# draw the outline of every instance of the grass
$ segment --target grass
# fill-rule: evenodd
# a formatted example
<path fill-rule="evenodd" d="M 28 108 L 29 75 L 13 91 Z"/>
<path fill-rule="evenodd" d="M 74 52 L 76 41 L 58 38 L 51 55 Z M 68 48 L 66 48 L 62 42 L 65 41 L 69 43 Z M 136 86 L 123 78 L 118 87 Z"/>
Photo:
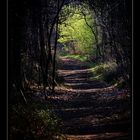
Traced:
<path fill-rule="evenodd" d="M 65 54 L 64 56 L 65 58 L 69 58 L 81 61 L 82 62 L 86 61 L 87 59 L 87 57 L 82 55 L 74 54 Z"/>
<path fill-rule="evenodd" d="M 93 74 L 91 78 L 89 79 L 93 80 L 102 81 L 109 85 L 113 85 L 113 86 L 118 88 L 119 89 L 127 88 L 128 87 L 127 83 L 122 76 L 123 75 L 120 75 L 117 64 L 116 63 L 112 61 L 113 62 L 108 62 L 104 63 L 96 64 L 91 63 L 90 66 L 91 67 L 90 70 L 92 73 Z"/>
<path fill-rule="evenodd" d="M 91 65 L 90 71 L 93 73 L 93 77 L 92 75 L 91 80 L 105 81 L 105 82 L 109 83 L 113 81 L 114 79 L 114 77 L 116 73 L 117 68 L 117 64 L 114 62 L 105 62 L 107 63 L 103 63 Z"/>

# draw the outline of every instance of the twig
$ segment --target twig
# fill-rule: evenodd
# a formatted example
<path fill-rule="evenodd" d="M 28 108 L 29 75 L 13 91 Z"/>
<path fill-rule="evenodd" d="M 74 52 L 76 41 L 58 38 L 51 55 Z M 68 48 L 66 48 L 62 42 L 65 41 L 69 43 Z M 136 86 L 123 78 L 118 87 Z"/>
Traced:
<path fill-rule="evenodd" d="M 22 95 L 25 102 L 27 105 L 27 101 L 24 95 L 24 94 L 20 88 L 21 95 Z"/>

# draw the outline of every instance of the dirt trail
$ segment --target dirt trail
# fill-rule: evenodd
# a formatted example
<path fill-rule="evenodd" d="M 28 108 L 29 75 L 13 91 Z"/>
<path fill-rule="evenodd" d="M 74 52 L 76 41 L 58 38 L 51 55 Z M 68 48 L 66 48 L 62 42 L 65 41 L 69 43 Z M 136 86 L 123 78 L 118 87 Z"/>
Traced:
<path fill-rule="evenodd" d="M 63 76 L 65 81 L 65 85 L 69 88 L 58 90 L 54 94 L 49 95 L 49 100 L 53 106 L 53 111 L 63 122 L 63 133 L 67 136 L 68 140 L 131 140 L 129 133 L 131 132 L 131 128 L 130 121 L 131 123 L 130 104 L 130 97 L 128 91 L 123 90 L 119 91 L 112 87 L 108 87 L 105 83 L 98 81 L 93 81 L 89 79 L 91 73 L 86 66 L 81 66 L 79 62 L 74 60 L 62 58 L 62 62 L 63 66 L 58 70 L 59 76 Z"/>

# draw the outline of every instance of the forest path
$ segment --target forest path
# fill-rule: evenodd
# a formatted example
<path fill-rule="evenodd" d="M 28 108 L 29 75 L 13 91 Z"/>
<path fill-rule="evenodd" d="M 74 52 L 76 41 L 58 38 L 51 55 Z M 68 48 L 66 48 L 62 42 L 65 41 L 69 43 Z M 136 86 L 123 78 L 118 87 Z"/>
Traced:
<path fill-rule="evenodd" d="M 58 72 L 59 76 L 63 77 L 65 82 L 65 84 L 64 85 L 68 87 L 66 88 L 70 88 L 77 91 L 78 90 L 83 90 L 81 91 L 89 89 L 102 88 L 106 87 L 105 83 L 95 80 L 97 81 L 90 80 L 90 78 L 93 74 L 88 67 L 81 62 L 77 60 L 66 58 L 61 57 L 62 64 L 61 69 L 58 70 Z"/>
<path fill-rule="evenodd" d="M 55 93 L 48 96 L 49 102 L 53 105 L 52 109 L 55 114 L 62 120 L 63 124 L 63 129 L 62 127 L 63 132 L 67 137 L 68 140 L 128 140 L 132 139 L 128 136 L 131 126 L 130 125 L 131 120 L 130 115 L 131 117 L 130 108 L 130 96 L 128 91 L 124 90 L 120 91 L 113 87 L 107 87 L 103 82 L 99 81 L 94 81 L 90 80 L 91 73 L 89 69 L 85 66 L 80 64 L 80 62 L 72 59 L 61 58 L 62 64 L 61 69 L 58 70 L 59 76 L 63 77 L 65 81 L 65 86 L 68 88 L 61 89 L 57 89 Z"/>

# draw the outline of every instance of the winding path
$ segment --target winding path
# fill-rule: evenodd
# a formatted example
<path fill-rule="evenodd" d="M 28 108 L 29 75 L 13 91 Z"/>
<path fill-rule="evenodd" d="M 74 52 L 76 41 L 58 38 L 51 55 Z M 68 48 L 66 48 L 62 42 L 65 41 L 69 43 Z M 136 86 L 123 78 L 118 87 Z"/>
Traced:
<path fill-rule="evenodd" d="M 131 117 L 130 106 L 131 108 L 130 100 L 130 96 L 128 91 L 124 90 L 119 91 L 113 87 L 109 87 L 104 83 L 100 81 L 93 81 L 89 78 L 92 74 L 89 69 L 85 66 L 81 66 L 78 61 L 64 58 L 61 58 L 63 66 L 58 70 L 59 76 L 64 78 L 66 88 L 62 89 L 58 89 L 55 94 L 49 96 L 49 100 L 53 105 L 53 112 L 63 121 L 63 125 L 62 129 L 64 134 L 66 135 L 68 140 L 131 140 L 131 136 L 128 134 L 131 134 Z"/>

